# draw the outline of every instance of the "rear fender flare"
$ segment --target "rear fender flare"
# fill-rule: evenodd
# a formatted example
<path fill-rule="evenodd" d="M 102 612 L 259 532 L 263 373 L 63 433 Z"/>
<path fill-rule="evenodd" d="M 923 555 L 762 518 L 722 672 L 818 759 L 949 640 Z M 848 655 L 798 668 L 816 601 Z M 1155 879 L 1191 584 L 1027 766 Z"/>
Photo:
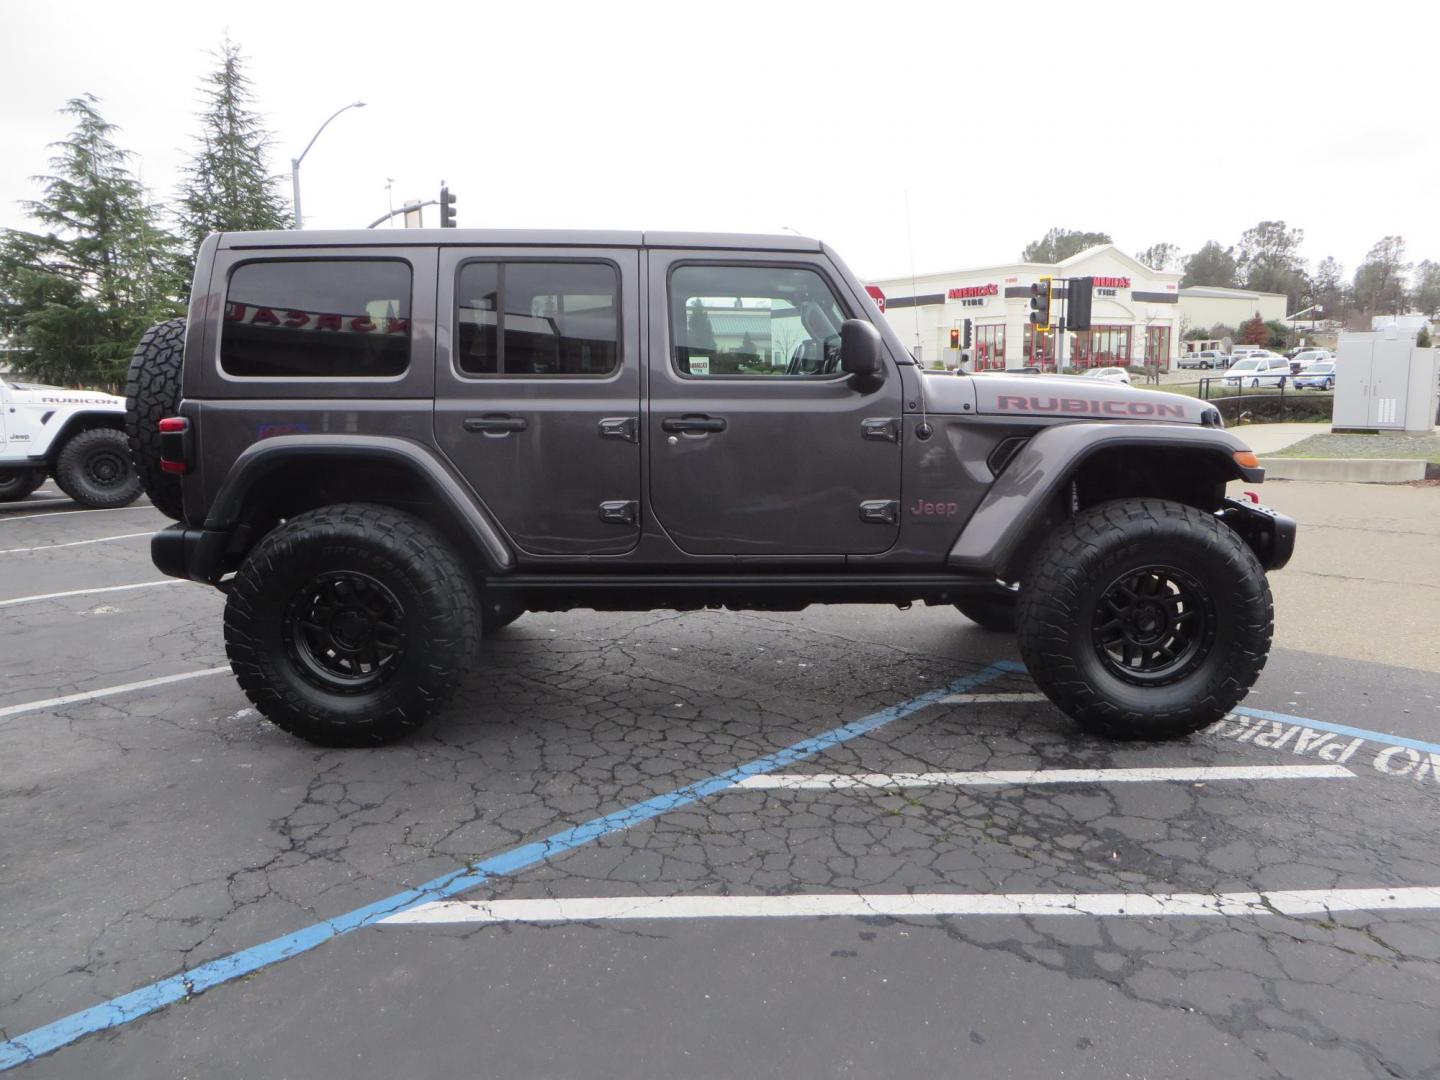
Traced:
<path fill-rule="evenodd" d="M 287 435 L 266 439 L 250 446 L 237 458 L 206 516 L 203 532 L 211 537 L 226 537 L 239 523 L 250 494 L 283 468 L 322 467 L 328 461 L 342 461 L 351 467 L 380 462 L 400 466 L 416 482 L 416 492 L 436 502 L 469 540 L 484 561 L 486 576 L 512 572 L 516 561 L 499 524 L 471 489 L 440 458 L 417 442 L 388 436 L 356 435 Z M 222 545 L 212 540 L 213 558 L 219 562 Z M 214 567 L 194 567 L 211 580 Z"/>

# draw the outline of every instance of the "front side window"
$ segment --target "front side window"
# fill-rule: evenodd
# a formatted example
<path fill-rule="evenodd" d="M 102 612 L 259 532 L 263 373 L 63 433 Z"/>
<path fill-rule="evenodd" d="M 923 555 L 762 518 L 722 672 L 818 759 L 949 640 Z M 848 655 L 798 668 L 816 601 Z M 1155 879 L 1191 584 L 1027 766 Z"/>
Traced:
<path fill-rule="evenodd" d="M 692 265 L 675 268 L 670 283 L 672 358 L 677 372 L 692 376 L 780 376 L 827 377 L 840 373 L 840 327 L 847 316 L 823 276 L 811 269 L 777 266 L 748 266 Z"/>
<path fill-rule="evenodd" d="M 409 365 L 411 337 L 411 268 L 399 260 L 334 260 L 279 260 L 248 263 L 238 266 L 230 276 L 220 346 L 221 367 L 229 375 L 246 377 L 353 378 L 392 377 L 403 374 Z"/>
<path fill-rule="evenodd" d="M 612 374 L 619 364 L 618 273 L 609 263 L 539 262 L 470 262 L 462 267 L 457 280 L 456 311 L 456 363 L 462 373 L 474 376 L 600 376 Z"/>

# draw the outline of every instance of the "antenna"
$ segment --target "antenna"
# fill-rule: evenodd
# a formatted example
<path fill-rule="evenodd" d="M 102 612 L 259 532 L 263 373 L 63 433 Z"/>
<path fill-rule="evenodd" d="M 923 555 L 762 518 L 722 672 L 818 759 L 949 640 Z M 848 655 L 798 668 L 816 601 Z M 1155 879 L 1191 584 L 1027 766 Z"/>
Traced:
<path fill-rule="evenodd" d="M 907 188 L 904 193 L 907 247 L 910 262 L 912 289 L 911 306 L 917 352 L 921 350 L 921 345 L 918 321 L 918 289 L 916 278 L 911 220 L 909 192 Z M 917 437 L 928 440 L 933 430 L 928 421 L 928 408 L 924 381 L 923 352 L 916 365 L 916 372 L 921 421 L 916 430 Z"/>

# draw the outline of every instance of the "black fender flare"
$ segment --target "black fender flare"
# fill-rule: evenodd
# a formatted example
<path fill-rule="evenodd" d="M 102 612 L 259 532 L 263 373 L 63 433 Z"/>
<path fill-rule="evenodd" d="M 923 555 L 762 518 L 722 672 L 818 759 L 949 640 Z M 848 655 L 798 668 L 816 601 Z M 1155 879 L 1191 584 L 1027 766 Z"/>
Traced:
<path fill-rule="evenodd" d="M 417 442 L 399 437 L 368 435 L 299 435 L 276 436 L 251 445 L 235 460 L 200 529 L 178 525 L 162 531 L 152 540 L 152 558 L 161 570 L 173 576 L 214 583 L 225 573 L 228 540 L 240 521 L 250 493 L 282 469 L 297 465 L 322 466 L 328 461 L 343 461 L 347 467 L 362 467 L 367 462 L 384 462 L 402 467 L 415 480 L 417 493 L 434 501 L 446 512 L 483 560 L 486 576 L 509 574 L 517 563 L 503 532 L 476 494 L 431 450 Z"/>
<path fill-rule="evenodd" d="M 1133 448 L 1140 452 L 1164 447 L 1212 457 L 1231 478 L 1257 483 L 1264 481 L 1264 468 L 1242 466 L 1234 456 L 1250 450 L 1240 438 L 1220 428 L 1169 424 L 1106 422 L 1057 423 L 1032 437 L 1002 472 L 965 525 L 947 557 L 947 565 L 957 571 L 1008 580 L 1015 568 L 1012 562 L 1023 541 L 1041 524 L 1043 517 L 1082 466 L 1094 453 L 1115 448 Z"/>
<path fill-rule="evenodd" d="M 53 466 L 65 444 L 77 434 L 98 428 L 111 428 L 124 432 L 124 411 L 115 412 L 99 411 L 81 411 L 73 413 L 66 417 L 64 423 L 51 439 L 44 454 L 40 456 L 47 468 Z"/>

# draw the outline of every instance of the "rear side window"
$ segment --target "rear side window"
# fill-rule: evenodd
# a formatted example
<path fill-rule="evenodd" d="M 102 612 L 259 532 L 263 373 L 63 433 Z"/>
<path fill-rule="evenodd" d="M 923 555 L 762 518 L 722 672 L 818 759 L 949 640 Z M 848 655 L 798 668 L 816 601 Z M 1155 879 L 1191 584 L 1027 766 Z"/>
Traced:
<path fill-rule="evenodd" d="M 404 374 L 410 362 L 412 270 L 406 262 L 395 260 L 335 260 L 282 260 L 247 263 L 236 268 L 230 276 L 221 340 L 221 369 L 228 374 L 243 377 L 354 378 L 392 377 Z"/>
<path fill-rule="evenodd" d="M 618 273 L 609 263 L 559 262 L 470 262 L 461 267 L 457 282 L 456 363 L 462 373 L 474 376 L 541 377 L 548 376 L 606 376 L 615 371 L 619 362 Z"/>

